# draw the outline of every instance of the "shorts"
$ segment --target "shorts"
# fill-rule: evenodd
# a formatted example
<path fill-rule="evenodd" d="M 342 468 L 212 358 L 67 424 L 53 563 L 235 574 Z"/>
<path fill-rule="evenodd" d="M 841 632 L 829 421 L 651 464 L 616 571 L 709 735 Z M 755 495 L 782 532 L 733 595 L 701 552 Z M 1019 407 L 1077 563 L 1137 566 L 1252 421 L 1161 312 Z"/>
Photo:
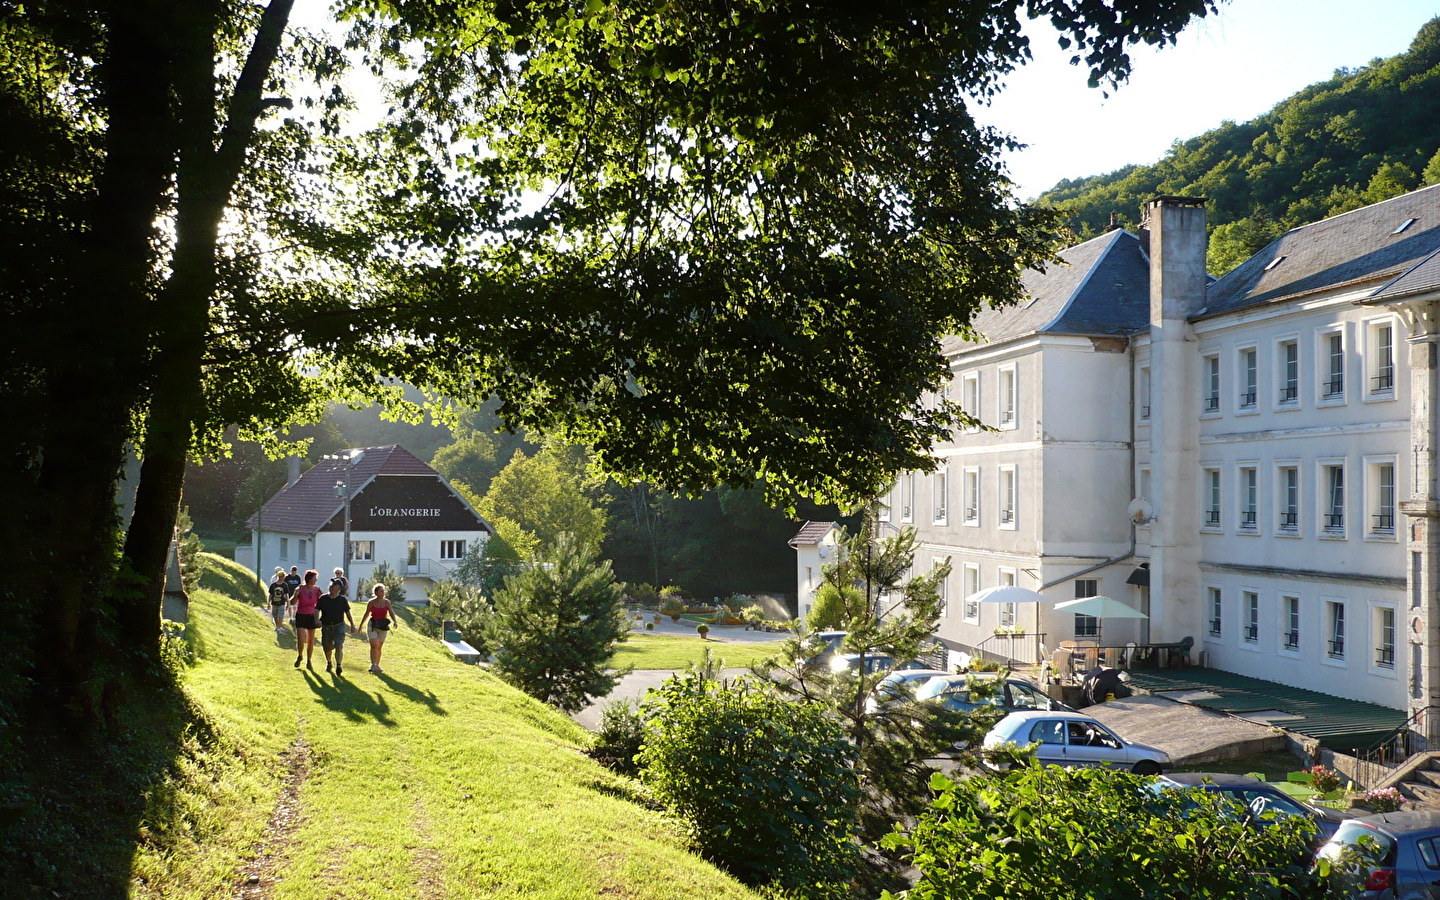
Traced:
<path fill-rule="evenodd" d="M 346 636 L 346 627 L 344 623 L 332 625 L 323 625 L 321 631 L 322 648 L 326 650 L 342 649 Z"/>
<path fill-rule="evenodd" d="M 368 629 L 368 640 L 373 642 L 377 641 L 383 644 L 389 632 L 388 630 L 380 630 L 372 627 Z"/>
<path fill-rule="evenodd" d="M 296 628 L 307 629 L 314 629 L 318 627 L 316 614 L 312 613 L 297 613 L 294 620 Z"/>
<path fill-rule="evenodd" d="M 270 613 L 273 618 L 282 618 L 284 613 L 285 605 L 282 601 L 281 603 L 272 603 L 270 606 Z"/>

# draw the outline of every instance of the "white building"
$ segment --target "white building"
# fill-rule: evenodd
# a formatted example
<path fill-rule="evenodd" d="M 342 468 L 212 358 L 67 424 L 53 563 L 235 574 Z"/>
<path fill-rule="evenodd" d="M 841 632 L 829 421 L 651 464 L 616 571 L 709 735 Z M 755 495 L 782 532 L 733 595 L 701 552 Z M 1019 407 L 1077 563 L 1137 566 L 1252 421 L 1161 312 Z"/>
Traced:
<path fill-rule="evenodd" d="M 1294 230 L 1218 281 L 1205 275 L 1204 201 L 1160 197 L 1148 203 L 1139 235 L 1117 230 L 1064 251 L 1066 266 L 1024 276 L 1028 299 L 1012 309 L 981 311 L 974 320 L 987 342 L 948 341 L 953 397 L 994 431 L 970 430 L 938 448 L 934 473 L 904 473 L 885 501 L 881 517 L 916 527 L 923 543 L 917 566 L 950 559 L 949 605 L 938 634 L 954 650 L 1025 648 L 996 629 L 1043 633 L 1050 648 L 1064 640 L 1177 641 L 1189 636 L 1213 667 L 1400 709 L 1440 704 L 1436 593 L 1440 505 L 1435 479 L 1437 301 L 1440 295 L 1440 189 L 1436 186 Z M 1120 599 L 1149 614 L 1150 620 L 1096 620 L 1055 611 L 1052 603 L 1007 607 L 963 604 L 963 597 L 1004 582 L 1038 590 L 1054 602 L 1097 593 Z"/>
<path fill-rule="evenodd" d="M 403 577 L 408 600 L 424 600 L 432 584 L 445 578 L 473 544 L 484 544 L 493 529 L 434 469 L 397 445 L 363 448 L 350 473 L 352 558 L 350 569 L 351 583 L 358 585 L 383 561 Z M 256 569 L 263 578 L 277 566 L 319 569 L 326 583 L 330 571 L 343 565 L 345 461 L 326 458 L 271 497 L 248 523 L 252 530 L 251 546 L 237 548 L 236 561 Z"/>
<path fill-rule="evenodd" d="M 788 543 L 797 551 L 797 606 L 799 618 L 807 618 L 814 601 L 814 594 L 822 582 L 824 567 L 838 562 L 841 557 L 839 540 L 845 530 L 838 523 L 829 521 L 807 521 Z"/>

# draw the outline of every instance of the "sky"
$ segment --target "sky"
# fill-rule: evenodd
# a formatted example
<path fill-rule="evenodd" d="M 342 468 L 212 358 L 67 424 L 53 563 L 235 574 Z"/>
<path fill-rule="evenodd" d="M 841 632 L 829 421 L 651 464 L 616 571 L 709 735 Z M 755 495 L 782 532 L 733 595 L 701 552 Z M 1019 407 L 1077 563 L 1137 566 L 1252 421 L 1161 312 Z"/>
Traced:
<path fill-rule="evenodd" d="M 1254 118 L 1301 88 L 1330 77 L 1338 67 L 1361 67 L 1373 59 L 1403 53 L 1423 23 L 1440 14 L 1440 0 L 1229 0 L 1218 13 L 1188 27 L 1175 46 L 1159 50 L 1143 47 L 1132 52 L 1133 72 L 1130 80 L 1106 100 L 1099 90 L 1086 87 L 1087 69 L 1068 65 L 1070 53 L 1060 50 L 1050 26 L 1034 24 L 1027 30 L 1035 60 L 1011 76 L 1003 93 L 987 108 L 977 110 L 977 119 L 1006 131 L 1029 146 L 1005 158 L 1020 197 L 1030 199 L 1062 179 L 1102 174 L 1132 163 L 1148 163 L 1160 159 L 1175 140 L 1196 136 L 1228 119 L 1238 121 Z"/>

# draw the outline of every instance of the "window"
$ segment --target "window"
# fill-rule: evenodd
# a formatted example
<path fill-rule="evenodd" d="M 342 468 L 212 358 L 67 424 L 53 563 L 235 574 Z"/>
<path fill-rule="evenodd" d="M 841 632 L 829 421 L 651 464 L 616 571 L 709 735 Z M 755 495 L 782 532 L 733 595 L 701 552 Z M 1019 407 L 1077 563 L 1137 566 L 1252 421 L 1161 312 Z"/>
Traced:
<path fill-rule="evenodd" d="M 1327 656 L 1333 659 L 1343 659 L 1345 652 L 1345 606 L 1343 602 L 1327 601 L 1326 606 L 1326 616 L 1328 637 L 1327 642 Z"/>
<path fill-rule="evenodd" d="M 1099 636 L 1099 618 L 1078 613 L 1075 616 L 1075 638 Z M 1098 579 L 1076 579 L 1075 584 L 1075 599 L 1081 599 L 1098 596 Z"/>
<path fill-rule="evenodd" d="M 915 479 L 913 471 L 900 475 L 900 492 L 901 496 L 900 507 L 901 522 L 914 522 L 914 508 Z"/>
<path fill-rule="evenodd" d="M 1004 466 L 999 469 L 1000 501 L 1000 527 L 1012 529 L 1016 527 L 1016 501 L 1017 497 L 1016 470 L 1014 466 Z"/>
<path fill-rule="evenodd" d="M 981 419 L 981 398 L 979 373 L 972 373 L 962 377 L 962 409 L 977 422 Z M 971 426 L 970 431 L 978 431 L 978 426 Z"/>
<path fill-rule="evenodd" d="M 1017 380 L 1017 373 L 1014 366 L 999 370 L 999 424 L 1001 428 L 1016 428 Z"/>
<path fill-rule="evenodd" d="M 1298 404 L 1299 361 L 1298 350 L 1298 341 L 1289 340 L 1279 343 L 1280 371 L 1280 387 L 1278 399 L 1279 404 Z"/>
<path fill-rule="evenodd" d="M 1323 399 L 1335 399 L 1344 397 L 1345 352 L 1343 332 L 1331 332 L 1323 335 L 1323 346 L 1326 356 L 1326 373 L 1322 388 Z"/>
<path fill-rule="evenodd" d="M 289 539 L 281 536 L 280 541 L 279 557 L 283 560 L 289 558 Z"/>
<path fill-rule="evenodd" d="M 1296 596 L 1282 596 L 1282 631 L 1284 650 L 1298 652 L 1300 644 L 1300 599 Z"/>
<path fill-rule="evenodd" d="M 1137 392 L 1139 399 L 1139 418 L 1147 420 L 1151 417 L 1151 395 L 1150 368 L 1147 366 L 1139 368 L 1137 380 Z"/>
<path fill-rule="evenodd" d="M 352 560 L 357 561 L 373 561 L 374 557 L 374 541 L 352 541 Z"/>
<path fill-rule="evenodd" d="M 418 568 L 420 559 L 420 542 L 415 540 L 407 541 L 407 554 L 406 561 L 407 567 L 413 569 Z"/>
<path fill-rule="evenodd" d="M 1240 350 L 1240 356 L 1239 360 L 1243 386 L 1238 405 L 1240 409 L 1254 409 L 1257 403 L 1258 351 L 1252 347 Z"/>
<path fill-rule="evenodd" d="M 1371 532 L 1376 535 L 1391 536 L 1395 535 L 1395 466 L 1393 462 L 1372 463 L 1372 486 L 1373 494 Z"/>
<path fill-rule="evenodd" d="M 1389 321 L 1370 325 L 1371 378 L 1370 391 L 1371 395 L 1380 394 L 1394 394 L 1394 363 L 1393 326 Z"/>
<path fill-rule="evenodd" d="M 978 565 L 966 563 L 963 567 L 964 609 L 964 617 L 967 622 L 978 625 L 980 614 L 980 603 L 969 600 L 980 590 L 980 579 Z"/>
<path fill-rule="evenodd" d="M 440 543 L 440 559 L 445 560 L 458 560 L 463 558 L 465 554 L 465 540 L 442 540 Z"/>
<path fill-rule="evenodd" d="M 933 522 L 940 524 L 945 524 L 948 514 L 948 469 L 940 468 L 932 475 L 932 484 Z"/>
<path fill-rule="evenodd" d="M 1208 626 L 1209 636 L 1218 638 L 1222 635 L 1223 615 L 1222 616 L 1223 597 L 1221 589 L 1217 587 L 1207 587 L 1207 604 L 1209 613 Z"/>
<path fill-rule="evenodd" d="M 888 490 L 877 499 L 877 519 L 882 522 L 887 522 L 891 521 L 891 505 L 896 486 L 892 485 L 890 489 Z"/>
<path fill-rule="evenodd" d="M 1297 466 L 1285 466 L 1278 469 L 1279 502 L 1280 508 L 1278 526 L 1281 532 L 1293 534 L 1298 533 L 1300 495 L 1299 486 L 1299 472 Z"/>
<path fill-rule="evenodd" d="M 937 589 L 938 597 L 941 603 L 941 616 L 948 616 L 949 609 L 948 600 L 948 576 L 937 581 Z M 932 571 L 939 568 L 948 562 L 948 557 L 934 557 L 932 560 Z"/>
<path fill-rule="evenodd" d="M 1258 497 L 1257 468 L 1253 467 L 1242 467 L 1239 471 L 1240 475 L 1241 505 L 1239 525 L 1241 530 L 1250 531 L 1256 531 L 1258 511 L 1257 507 Z"/>
<path fill-rule="evenodd" d="M 307 540 L 303 539 L 298 539 L 298 554 L 297 559 L 302 562 L 306 561 L 307 557 Z"/>
<path fill-rule="evenodd" d="M 1375 668 L 1395 669 L 1395 608 L 1386 606 L 1374 607 L 1375 621 Z"/>
<path fill-rule="evenodd" d="M 963 484 L 964 524 L 973 526 L 979 524 L 980 512 L 980 473 L 978 468 L 966 468 L 963 473 Z"/>
<path fill-rule="evenodd" d="M 1014 628 L 1018 621 L 1018 604 L 1013 602 L 1000 604 L 1000 623 L 1002 627 Z M 1014 569 L 1000 568 L 999 573 L 999 585 L 1004 586 L 1013 586 L 1016 582 L 1016 573 Z"/>
<path fill-rule="evenodd" d="M 1220 366 L 1219 357 L 1215 355 L 1204 357 L 1204 389 L 1202 410 L 1206 413 L 1218 412 L 1220 407 Z"/>
<path fill-rule="evenodd" d="M 1259 621 L 1260 617 L 1259 608 L 1259 596 L 1257 591 L 1243 591 L 1242 600 L 1245 610 L 1245 618 L 1244 641 L 1248 643 L 1258 643 Z"/>
<path fill-rule="evenodd" d="M 1323 476 L 1322 486 L 1326 493 L 1324 520 L 1323 525 L 1325 533 L 1333 535 L 1343 535 L 1345 528 L 1345 473 L 1343 464 L 1331 464 L 1322 466 Z"/>
<path fill-rule="evenodd" d="M 1203 528 L 1219 528 L 1221 523 L 1221 472 L 1217 469 L 1206 469 L 1203 476 L 1204 494 L 1204 511 L 1202 523 Z"/>
<path fill-rule="evenodd" d="M 1146 465 L 1138 470 L 1137 485 L 1137 497 L 1146 499 L 1150 499 L 1151 495 L 1151 469 Z"/>

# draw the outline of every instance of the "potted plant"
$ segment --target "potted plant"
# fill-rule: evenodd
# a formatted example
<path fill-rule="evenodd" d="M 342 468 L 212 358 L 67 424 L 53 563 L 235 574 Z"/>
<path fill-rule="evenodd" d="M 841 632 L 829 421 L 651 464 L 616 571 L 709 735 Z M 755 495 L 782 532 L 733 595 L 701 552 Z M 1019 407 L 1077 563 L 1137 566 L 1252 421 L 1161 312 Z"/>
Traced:
<path fill-rule="evenodd" d="M 670 597 L 665 599 L 662 603 L 660 611 L 664 614 L 670 616 L 673 621 L 678 623 L 680 617 L 685 611 L 685 607 L 682 601 L 677 597 Z"/>
<path fill-rule="evenodd" d="M 655 623 L 653 622 L 644 623 L 647 631 L 653 631 Z"/>
<path fill-rule="evenodd" d="M 703 623 L 698 624 L 696 629 L 703 641 L 704 640 L 708 640 L 709 624 Z"/>

